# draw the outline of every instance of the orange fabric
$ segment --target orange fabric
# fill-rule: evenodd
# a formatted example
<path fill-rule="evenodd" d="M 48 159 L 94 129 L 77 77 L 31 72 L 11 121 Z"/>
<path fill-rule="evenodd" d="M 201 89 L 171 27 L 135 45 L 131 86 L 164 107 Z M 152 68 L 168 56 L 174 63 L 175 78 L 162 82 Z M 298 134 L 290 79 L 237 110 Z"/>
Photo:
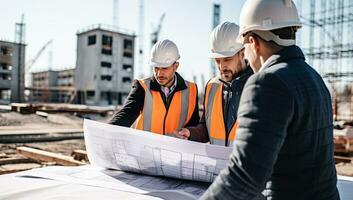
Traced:
<path fill-rule="evenodd" d="M 226 138 L 226 132 L 224 119 L 223 115 L 223 111 L 222 94 L 223 84 L 219 84 L 216 91 L 213 102 L 212 109 L 210 117 L 211 117 L 211 123 L 208 132 L 210 137 L 219 140 L 225 140 Z M 210 96 L 209 97 L 212 84 L 216 84 L 212 81 L 210 81 L 210 82 L 207 86 L 206 90 L 205 103 L 205 111 L 206 111 L 208 104 Z M 235 138 L 236 130 L 238 126 L 239 125 L 236 121 L 230 132 L 228 137 L 228 141 L 233 141 Z"/>
<path fill-rule="evenodd" d="M 160 93 L 161 92 L 157 91 L 150 90 L 152 95 L 152 105 L 144 105 L 147 106 L 152 106 L 151 128 L 151 132 L 159 134 L 171 134 L 174 130 L 178 129 L 181 113 L 182 95 L 181 91 L 174 92 L 173 98 L 169 106 L 169 110 L 167 111 Z M 188 114 L 186 119 L 183 125 L 186 125 L 191 118 L 196 105 L 196 101 L 197 93 L 196 85 L 193 83 L 189 83 L 189 87 L 190 91 L 189 96 L 189 101 Z M 142 130 L 144 129 L 143 121 L 144 109 L 142 111 L 137 119 L 136 128 Z M 145 92 L 149 92 L 147 86 L 143 80 L 139 80 L 140 84 L 144 87 Z"/>
<path fill-rule="evenodd" d="M 175 130 L 178 129 L 179 121 L 180 121 L 181 107 L 181 92 L 176 92 L 173 96 L 173 98 L 170 104 L 168 113 L 166 117 L 166 120 L 165 133 L 171 133 Z M 159 120 L 157 121 L 161 121 L 163 127 L 163 121 Z M 163 119 L 165 114 L 164 114 L 162 119 Z M 164 105 L 162 101 L 163 106 L 164 108 Z M 155 112 L 153 113 L 157 113 L 159 112 Z M 157 119 L 159 118 L 154 118 Z"/>

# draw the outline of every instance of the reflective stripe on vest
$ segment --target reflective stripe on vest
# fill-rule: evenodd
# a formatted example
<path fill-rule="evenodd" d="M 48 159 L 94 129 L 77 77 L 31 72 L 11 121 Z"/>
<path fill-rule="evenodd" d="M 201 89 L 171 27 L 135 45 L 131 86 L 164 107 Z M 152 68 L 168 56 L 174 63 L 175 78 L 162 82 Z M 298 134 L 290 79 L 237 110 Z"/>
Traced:
<path fill-rule="evenodd" d="M 145 91 L 145 95 L 144 106 L 142 111 L 137 119 L 136 128 L 160 134 L 171 134 L 175 130 L 184 127 L 191 118 L 196 105 L 197 92 L 196 85 L 187 81 L 185 81 L 187 88 L 183 90 L 175 92 L 170 103 L 168 111 L 166 109 L 163 100 L 159 91 L 150 90 L 151 79 L 145 79 L 143 80 L 138 80 L 140 84 L 141 84 Z"/>
<path fill-rule="evenodd" d="M 236 131 L 238 124 L 237 122 L 234 123 L 228 137 L 228 144 L 225 144 L 226 140 L 226 132 L 223 111 L 223 100 L 222 93 L 223 85 L 217 77 L 209 81 L 206 87 L 205 102 L 205 116 L 206 124 L 209 135 L 209 139 L 211 144 L 219 145 L 224 146 L 232 146 L 235 136 Z"/>

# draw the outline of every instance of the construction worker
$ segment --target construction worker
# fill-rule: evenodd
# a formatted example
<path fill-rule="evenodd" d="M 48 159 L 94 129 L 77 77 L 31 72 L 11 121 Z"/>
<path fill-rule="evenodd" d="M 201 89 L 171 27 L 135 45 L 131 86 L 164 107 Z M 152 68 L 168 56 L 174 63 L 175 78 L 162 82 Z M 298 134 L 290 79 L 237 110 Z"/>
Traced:
<path fill-rule="evenodd" d="M 109 123 L 111 124 L 129 127 L 135 122 L 134 127 L 138 129 L 148 131 L 159 134 L 168 135 L 172 135 L 173 131 L 188 126 L 193 126 L 199 123 L 198 95 L 196 84 L 185 80 L 176 72 L 179 66 L 179 61 L 180 56 L 176 44 L 169 40 L 161 40 L 152 47 L 150 61 L 150 65 L 153 69 L 153 77 L 134 81 L 131 91 L 122 109 L 115 113 Z"/>
<path fill-rule="evenodd" d="M 237 37 L 239 30 L 239 26 L 234 23 L 228 22 L 224 22 L 216 27 L 212 32 L 210 38 L 210 57 L 213 58 L 220 73 L 220 77 L 214 77 L 208 82 L 205 89 L 204 108 L 205 108 L 199 125 L 195 127 L 189 127 L 173 132 L 177 137 L 194 141 L 205 142 L 209 142 L 212 144 L 224 146 L 232 146 L 235 137 L 237 126 L 237 111 L 241 94 L 244 86 L 247 80 L 253 73 L 252 69 L 244 58 L 244 49 L 243 45 L 237 42 Z"/>
<path fill-rule="evenodd" d="M 240 12 L 240 27 L 239 40 L 245 45 L 245 55 L 255 73 L 245 84 L 238 111 L 238 122 L 237 137 L 235 141 L 228 165 L 219 175 L 200 199 L 240 199 L 307 200 L 311 199 L 320 200 L 335 200 L 340 199 L 336 186 L 337 178 L 333 153 L 334 146 L 333 139 L 333 126 L 331 100 L 329 92 L 324 82 L 319 74 L 305 62 L 305 58 L 300 48 L 295 45 L 295 33 L 301 25 L 295 4 L 290 0 L 246 0 Z"/>

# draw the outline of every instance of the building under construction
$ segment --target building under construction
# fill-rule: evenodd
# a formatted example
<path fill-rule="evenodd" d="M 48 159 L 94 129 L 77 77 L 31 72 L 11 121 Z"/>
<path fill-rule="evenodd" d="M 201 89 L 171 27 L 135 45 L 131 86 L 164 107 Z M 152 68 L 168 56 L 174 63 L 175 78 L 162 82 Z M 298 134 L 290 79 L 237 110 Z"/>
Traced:
<path fill-rule="evenodd" d="M 77 103 L 91 105 L 121 105 L 128 94 L 130 90 L 133 78 L 134 70 L 134 44 L 135 34 L 127 31 L 114 28 L 109 26 L 97 25 L 78 32 L 77 35 L 77 50 L 76 73 L 75 83 Z"/>
<path fill-rule="evenodd" d="M 75 89 L 74 85 L 75 81 L 75 68 L 69 68 L 71 69 L 57 70 L 50 70 L 32 73 L 32 84 L 31 91 L 29 99 L 30 102 L 41 102 L 64 103 L 73 103 L 75 96 Z"/>
<path fill-rule="evenodd" d="M 24 99 L 24 70 L 25 48 L 25 44 L 21 43 L 12 42 L 4 41 L 0 41 L 0 104 L 8 104 L 11 102 L 22 102 Z"/>

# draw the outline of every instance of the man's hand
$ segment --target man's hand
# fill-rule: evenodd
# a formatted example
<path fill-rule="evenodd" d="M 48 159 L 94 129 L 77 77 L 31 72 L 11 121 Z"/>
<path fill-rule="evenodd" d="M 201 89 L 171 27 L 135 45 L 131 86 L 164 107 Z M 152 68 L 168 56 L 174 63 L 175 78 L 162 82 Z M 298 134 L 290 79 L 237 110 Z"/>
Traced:
<path fill-rule="evenodd" d="M 183 128 L 181 129 L 175 130 L 173 133 L 175 137 L 183 139 L 187 139 L 186 140 L 190 137 L 190 132 L 187 128 Z"/>

